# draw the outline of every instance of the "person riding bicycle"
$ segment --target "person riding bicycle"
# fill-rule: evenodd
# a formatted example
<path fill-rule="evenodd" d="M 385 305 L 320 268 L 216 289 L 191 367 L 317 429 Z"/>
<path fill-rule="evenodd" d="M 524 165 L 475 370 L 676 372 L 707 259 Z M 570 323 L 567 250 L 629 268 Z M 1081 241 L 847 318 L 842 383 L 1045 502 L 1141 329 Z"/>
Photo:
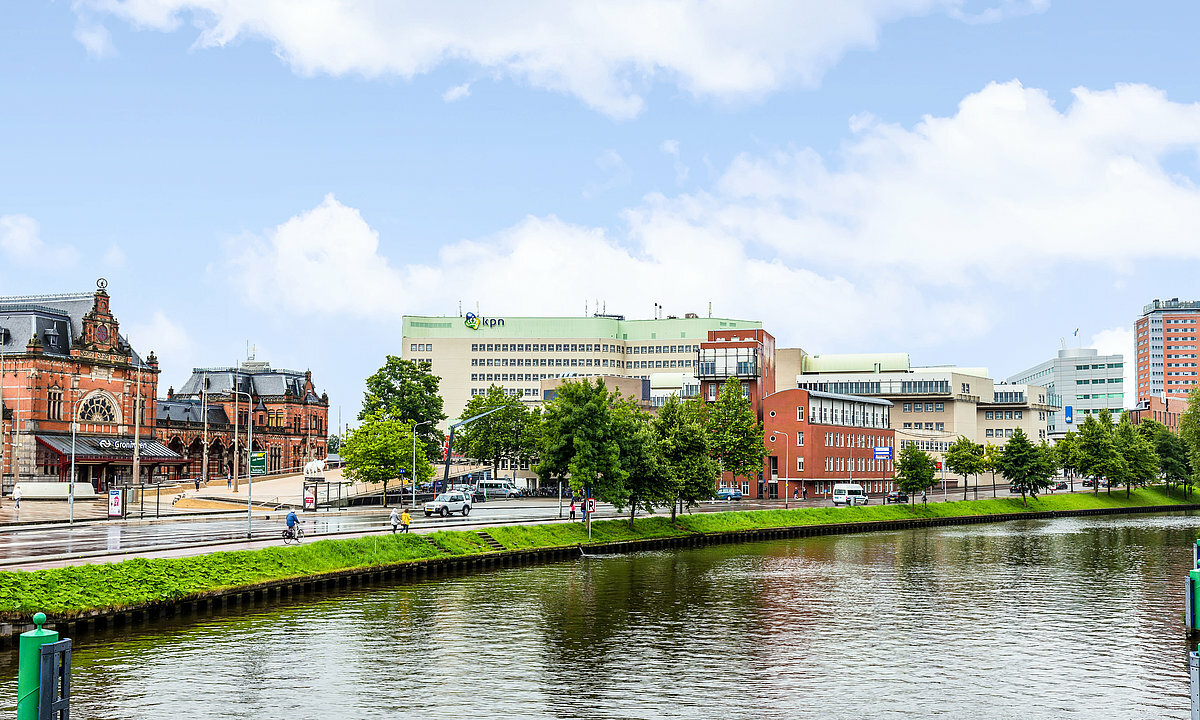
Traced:
<path fill-rule="evenodd" d="M 295 531 L 299 521 L 297 516 L 294 510 L 290 510 L 286 517 L 286 525 L 290 535 L 295 536 Z"/>

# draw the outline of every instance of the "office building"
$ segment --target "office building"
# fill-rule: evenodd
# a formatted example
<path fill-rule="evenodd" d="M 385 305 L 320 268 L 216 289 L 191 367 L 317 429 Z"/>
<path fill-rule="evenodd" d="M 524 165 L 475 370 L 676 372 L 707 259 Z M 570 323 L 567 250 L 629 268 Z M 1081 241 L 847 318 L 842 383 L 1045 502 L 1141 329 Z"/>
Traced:
<path fill-rule="evenodd" d="M 1150 396 L 1185 397 L 1197 386 L 1198 375 L 1197 322 L 1200 318 L 1200 301 L 1180 301 L 1177 297 L 1165 301 L 1157 299 L 1143 307 L 1143 314 L 1135 323 L 1136 381 L 1135 398 L 1139 400 Z"/>
<path fill-rule="evenodd" d="M 1048 415 L 1047 436 L 1052 441 L 1063 437 L 1089 415 L 1098 415 L 1102 409 L 1109 409 L 1117 420 L 1125 407 L 1124 384 L 1124 359 L 1122 354 L 1100 355 L 1095 348 L 1063 348 L 1058 351 L 1057 356 L 1009 377 L 1007 382 L 1015 384 L 1035 384 L 1045 387 L 1051 403 L 1059 407 Z"/>
<path fill-rule="evenodd" d="M 616 376 L 648 380 L 660 373 L 677 376 L 682 390 L 685 377 L 693 374 L 701 343 L 708 339 L 710 330 L 760 330 L 761 322 L 720 318 L 703 318 L 694 314 L 645 320 L 628 320 L 615 314 L 585 317 L 482 317 L 469 312 L 465 317 L 405 316 L 402 322 L 402 359 L 430 362 L 432 374 L 441 377 L 440 388 L 447 417 L 456 419 L 471 396 L 486 393 L 490 385 L 502 386 L 508 394 L 532 401 L 541 400 L 541 381 L 565 375 L 577 377 Z"/>

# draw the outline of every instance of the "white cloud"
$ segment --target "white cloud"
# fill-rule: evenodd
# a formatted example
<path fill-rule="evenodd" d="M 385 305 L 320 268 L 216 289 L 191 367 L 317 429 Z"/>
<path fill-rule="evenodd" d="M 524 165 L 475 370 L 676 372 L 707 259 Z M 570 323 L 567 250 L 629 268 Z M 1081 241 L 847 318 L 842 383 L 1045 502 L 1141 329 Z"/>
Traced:
<path fill-rule="evenodd" d="M 790 85 L 816 86 L 825 71 L 850 49 L 875 47 L 882 25 L 904 18 L 942 12 L 970 21 L 990 21 L 1022 11 L 1043 9 L 1047 0 L 995 0 L 995 6 L 967 13 L 968 0 L 749 0 L 735 3 L 706 0 L 612 0 L 592 4 L 539 0 L 519 3 L 472 2 L 424 3 L 377 0 L 78 0 L 76 7 L 82 19 L 98 12 L 124 19 L 140 28 L 174 32 L 187 20 L 199 28 L 199 47 L 219 47 L 249 38 L 263 38 L 274 45 L 275 52 L 299 74 L 313 74 L 414 77 L 448 62 L 463 62 L 543 88 L 573 95 L 592 107 L 617 118 L 635 117 L 643 108 L 645 92 L 656 82 L 673 82 L 694 96 L 724 100 L 758 97 Z"/>
<path fill-rule="evenodd" d="M 1104 330 L 1093 335 L 1088 346 L 1096 349 L 1100 355 L 1117 354 L 1122 354 L 1124 375 L 1123 390 L 1124 407 L 1131 408 L 1137 400 L 1136 383 L 1136 358 L 1134 344 L 1134 334 L 1132 328 L 1120 326 Z"/>
<path fill-rule="evenodd" d="M 443 93 L 442 98 L 444 102 L 449 103 L 468 97 L 470 94 L 470 83 L 465 83 L 450 88 Z"/>
<path fill-rule="evenodd" d="M 604 174 L 604 179 L 589 183 L 582 192 L 582 196 L 586 199 L 591 199 L 609 190 L 630 184 L 632 180 L 632 172 L 619 153 L 612 149 L 606 149 L 598 155 L 595 161 L 596 168 Z"/>
<path fill-rule="evenodd" d="M 666 154 L 672 157 L 676 183 L 681 185 L 687 180 L 689 173 L 689 168 L 681 161 L 679 141 L 673 139 L 669 139 L 662 142 L 659 149 Z"/>
<path fill-rule="evenodd" d="M 85 21 L 81 18 L 76 27 L 73 36 L 85 49 L 90 56 L 98 58 L 111 57 L 117 53 L 108 30 L 102 25 Z"/>
<path fill-rule="evenodd" d="M 183 327 L 172 320 L 162 311 L 155 311 L 149 321 L 123 324 L 122 333 L 142 356 L 147 357 L 152 350 L 160 360 L 160 378 L 183 377 L 189 376 L 196 356 L 196 345 Z M 160 392 L 165 396 L 168 382 L 164 382 Z"/>
<path fill-rule="evenodd" d="M 48 261 L 64 265 L 73 264 L 78 258 L 78 254 L 72 247 L 53 247 L 46 244 L 40 237 L 40 227 L 36 220 L 28 216 L 20 214 L 0 215 L 0 248 L 10 261 L 19 265 L 30 265 L 35 263 Z"/>
<path fill-rule="evenodd" d="M 667 313 L 705 312 L 710 300 L 719 315 L 769 319 L 780 341 L 812 348 L 921 349 L 983 337 L 995 325 L 1008 322 L 1016 298 L 1050 282 L 1067 267 L 1121 271 L 1132 263 L 1183 262 L 1200 258 L 1200 189 L 1162 169 L 1162 157 L 1173 152 L 1200 152 L 1200 106 L 1172 103 L 1152 87 L 1126 86 L 1103 92 L 1077 89 L 1069 108 L 1056 109 L 1044 93 L 1013 83 L 990 86 L 964 100 L 955 116 L 926 118 L 910 130 L 874 120 L 864 122 L 839 156 L 828 160 L 807 149 L 736 159 L 705 192 L 670 196 L 655 194 L 623 212 L 620 230 L 580 226 L 551 217 L 532 217 L 492 235 L 444 246 L 433 263 L 394 266 L 379 251 L 379 238 L 357 211 L 328 198 L 318 208 L 289 220 L 265 239 L 252 241 L 241 266 L 267 272 L 252 285 L 271 289 L 271 305 L 322 314 L 394 318 L 403 313 L 447 313 L 461 300 L 495 314 L 576 314 L 586 301 L 606 300 L 610 310 L 648 317 L 655 301 L 667 304 Z M 1098 335 L 1093 342 L 1125 342 L 1120 336 Z M 320 277 L 318 293 L 298 279 Z M 616 168 L 614 157 L 599 162 Z"/>

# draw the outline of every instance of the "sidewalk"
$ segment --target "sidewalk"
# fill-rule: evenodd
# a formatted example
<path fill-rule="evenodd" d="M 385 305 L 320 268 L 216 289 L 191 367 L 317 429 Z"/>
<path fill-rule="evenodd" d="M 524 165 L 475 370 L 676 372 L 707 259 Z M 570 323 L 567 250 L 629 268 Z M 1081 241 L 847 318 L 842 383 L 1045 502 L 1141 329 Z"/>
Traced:
<path fill-rule="evenodd" d="M 0 508 L 0 525 L 17 525 L 31 523 L 43 523 L 66 522 L 70 519 L 70 509 L 67 501 L 57 500 L 23 500 L 19 511 L 11 498 L 5 497 Z M 98 499 L 76 500 L 74 504 L 74 520 L 93 520 L 107 517 L 107 498 Z"/>

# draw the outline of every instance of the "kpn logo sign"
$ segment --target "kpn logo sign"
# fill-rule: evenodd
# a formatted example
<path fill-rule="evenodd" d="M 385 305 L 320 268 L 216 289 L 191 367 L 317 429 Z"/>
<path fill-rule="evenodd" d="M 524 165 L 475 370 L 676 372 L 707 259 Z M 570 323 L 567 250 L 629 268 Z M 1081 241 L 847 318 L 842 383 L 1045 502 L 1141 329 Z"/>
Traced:
<path fill-rule="evenodd" d="M 488 318 L 476 315 L 475 313 L 468 312 L 464 320 L 465 326 L 473 330 L 477 330 L 481 328 L 491 328 L 504 326 L 505 322 L 503 318 Z"/>

